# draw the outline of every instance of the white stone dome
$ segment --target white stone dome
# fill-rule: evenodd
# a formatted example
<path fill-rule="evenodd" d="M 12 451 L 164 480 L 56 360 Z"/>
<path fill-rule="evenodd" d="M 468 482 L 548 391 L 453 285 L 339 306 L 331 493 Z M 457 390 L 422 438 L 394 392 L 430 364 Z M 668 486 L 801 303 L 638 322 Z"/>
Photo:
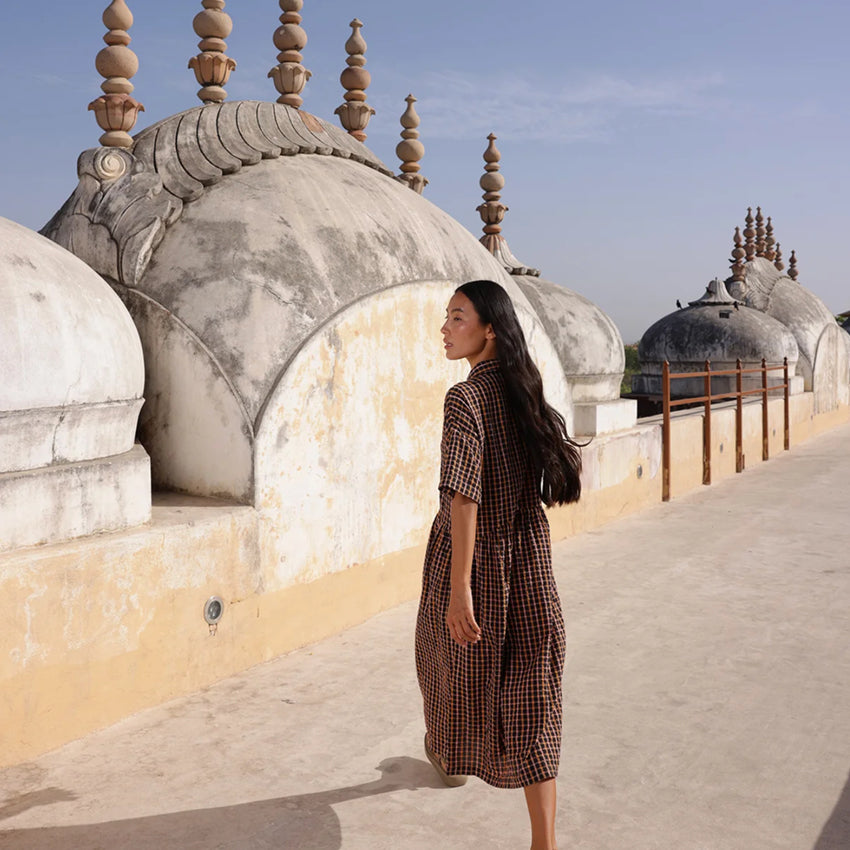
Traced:
<path fill-rule="evenodd" d="M 768 260 L 757 257 L 745 265 L 745 303 L 776 319 L 789 329 L 796 339 L 800 355 L 796 373 L 803 376 L 806 390 L 821 391 L 823 382 L 842 385 L 838 400 L 843 402 L 847 395 L 847 372 L 850 355 L 850 340 L 842 334 L 832 313 L 819 297 L 779 270 Z"/>
<path fill-rule="evenodd" d="M 318 376 L 329 361 L 346 354 L 334 328 L 352 309 L 367 317 L 389 299 L 380 296 L 394 289 L 408 291 L 405 310 L 415 303 L 427 310 L 427 331 L 442 358 L 439 330 L 445 303 L 452 289 L 467 280 L 489 278 L 502 283 L 516 304 L 530 337 L 550 363 L 554 385 L 564 384 L 560 407 L 569 421 L 568 393 L 559 360 L 537 315 L 521 290 L 496 260 L 452 217 L 396 179 L 363 143 L 305 111 L 250 101 L 204 106 L 168 118 L 138 134 L 131 152 L 86 152 L 80 158 L 81 183 L 73 197 L 44 230 L 61 244 L 68 245 L 111 281 L 127 305 L 141 333 L 147 367 L 147 403 L 141 415 L 139 437 L 150 453 L 155 486 L 257 503 L 258 474 L 281 447 L 262 448 L 261 434 L 275 421 L 294 412 L 279 406 L 277 390 L 296 361 L 328 334 L 330 349 L 311 367 Z M 363 362 L 356 379 L 362 383 L 380 361 L 401 362 L 400 346 L 407 345 L 419 354 L 425 315 L 390 317 L 357 330 L 360 339 L 384 336 L 371 356 L 375 363 Z M 109 244 L 101 241 L 100 206 L 115 221 Z M 331 399 L 342 391 L 334 379 L 327 380 L 320 390 Z M 315 388 L 304 387 L 305 398 L 297 403 L 306 406 Z"/>
<path fill-rule="evenodd" d="M 633 391 L 640 394 L 655 395 L 661 393 L 661 374 L 664 361 L 669 361 L 671 372 L 703 371 L 706 359 L 714 370 L 733 369 L 739 358 L 746 367 L 758 366 L 763 358 L 771 365 L 781 363 L 787 357 L 790 375 L 794 374 L 799 352 L 793 333 L 780 322 L 758 310 L 736 302 L 728 293 L 722 281 L 714 280 L 708 286 L 704 295 L 684 308 L 662 317 L 643 334 L 638 350 L 642 373 L 633 378 Z M 684 396 L 699 394 L 701 378 L 696 383 L 681 380 L 674 385 L 672 394 Z"/>
<path fill-rule="evenodd" d="M 0 217 L 0 375 L 0 472 L 15 471 L 120 454 L 133 448 L 138 411 L 142 404 L 144 370 L 141 343 L 131 318 L 108 284 L 83 261 L 39 234 Z"/>
<path fill-rule="evenodd" d="M 606 401 L 619 398 L 622 378 L 625 366 L 625 356 L 622 338 L 614 322 L 597 306 L 587 298 L 565 287 L 540 277 L 528 275 L 512 275 L 531 303 L 555 346 L 571 389 L 573 402 L 578 403 Z"/>

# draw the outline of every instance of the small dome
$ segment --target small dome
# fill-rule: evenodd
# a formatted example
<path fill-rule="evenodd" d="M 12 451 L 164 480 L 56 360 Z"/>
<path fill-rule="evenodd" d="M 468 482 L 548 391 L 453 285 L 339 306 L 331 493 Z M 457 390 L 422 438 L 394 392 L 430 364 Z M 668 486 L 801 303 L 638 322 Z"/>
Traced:
<path fill-rule="evenodd" d="M 625 366 L 624 345 L 618 329 L 610 318 L 598 307 L 585 297 L 565 287 L 542 278 L 528 275 L 512 275 L 534 308 L 556 349 L 572 392 L 574 403 L 605 401 L 619 398 L 621 382 Z"/>
<path fill-rule="evenodd" d="M 131 318 L 108 284 L 80 259 L 44 237 L 7 219 L 0 218 L 0 371 L 4 377 L 0 389 L 0 472 L 37 468 L 57 462 L 82 460 L 125 452 L 132 448 L 144 381 L 144 368 L 140 341 Z"/>
<path fill-rule="evenodd" d="M 781 362 L 786 357 L 795 362 L 798 355 L 796 343 L 790 332 L 778 322 L 754 309 L 741 305 L 737 310 L 731 306 L 690 307 L 664 317 L 649 328 L 642 337 L 639 346 L 640 363 L 651 362 L 702 365 L 707 358 L 713 363 L 735 363 L 736 359 L 748 362 L 758 362 L 763 358 L 770 362 Z"/>
<path fill-rule="evenodd" d="M 758 310 L 735 302 L 729 295 L 722 282 L 715 280 L 709 284 L 703 297 L 657 321 L 642 336 L 638 350 L 642 373 L 633 380 L 634 392 L 656 394 L 661 391 L 659 378 L 664 360 L 668 361 L 673 372 L 702 370 L 707 359 L 716 370 L 734 368 L 737 358 L 747 365 L 759 365 L 763 357 L 770 364 L 782 363 L 787 356 L 792 375 L 798 356 L 798 349 L 793 335 L 783 324 Z"/>

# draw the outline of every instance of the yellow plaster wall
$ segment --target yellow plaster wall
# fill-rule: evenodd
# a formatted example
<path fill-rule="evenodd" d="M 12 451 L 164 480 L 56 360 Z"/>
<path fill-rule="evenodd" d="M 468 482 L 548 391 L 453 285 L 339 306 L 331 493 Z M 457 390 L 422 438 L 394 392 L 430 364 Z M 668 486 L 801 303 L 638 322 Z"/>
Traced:
<path fill-rule="evenodd" d="M 231 674 L 337 632 L 416 595 L 424 546 L 395 553 L 309 583 L 265 593 L 257 579 L 258 517 L 252 508 L 170 496 L 154 506 L 152 525 L 140 530 L 96 537 L 83 542 L 20 551 L 0 559 L 0 612 L 9 626 L 0 632 L 0 766 L 18 763 L 144 708 L 197 690 Z M 203 619 L 203 603 L 214 594 L 225 600 L 224 616 L 213 631 Z"/>
<path fill-rule="evenodd" d="M 265 587 L 261 557 L 263 522 L 254 508 L 166 495 L 156 503 L 149 527 L 0 556 L 0 616 L 6 627 L 0 633 L 0 766 L 19 763 L 148 706 L 197 690 L 238 671 L 334 633 L 417 595 L 425 542 L 336 571 L 314 581 L 277 588 Z M 581 503 L 548 512 L 555 541 L 661 501 L 660 423 L 649 422 L 624 432 L 596 438 L 585 451 L 585 492 Z M 701 412 L 674 419 L 673 462 L 673 497 L 701 484 Z M 810 394 L 792 398 L 792 445 L 850 419 L 850 407 L 815 416 Z M 715 477 L 734 474 L 734 410 L 718 412 L 714 425 Z M 760 408 L 753 404 L 745 420 L 747 468 L 761 461 Z M 213 635 L 201 616 L 205 600 L 213 594 L 225 599 L 225 614 Z M 782 452 L 781 410 L 771 410 L 771 457 Z"/>
<path fill-rule="evenodd" d="M 266 404 L 255 442 L 255 505 L 262 517 L 264 581 L 267 591 L 306 581 L 415 546 L 425 536 L 436 506 L 443 397 L 450 384 L 464 379 L 469 371 L 467 361 L 446 362 L 440 331 L 455 283 L 443 281 L 420 281 L 384 290 L 337 314 L 305 343 L 288 366 Z M 561 410 L 570 409 L 569 390 L 557 353 L 536 317 L 520 308 L 521 321 L 553 404 Z"/>

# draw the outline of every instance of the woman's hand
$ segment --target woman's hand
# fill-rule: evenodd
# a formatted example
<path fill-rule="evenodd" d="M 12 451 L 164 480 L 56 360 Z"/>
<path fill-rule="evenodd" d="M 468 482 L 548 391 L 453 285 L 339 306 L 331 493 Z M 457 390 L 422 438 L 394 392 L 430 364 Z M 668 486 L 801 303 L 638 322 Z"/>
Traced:
<path fill-rule="evenodd" d="M 481 630 L 475 619 L 471 589 L 468 586 L 458 591 L 452 590 L 446 617 L 446 623 L 453 640 L 461 646 L 465 646 L 475 643 L 480 640 Z"/>

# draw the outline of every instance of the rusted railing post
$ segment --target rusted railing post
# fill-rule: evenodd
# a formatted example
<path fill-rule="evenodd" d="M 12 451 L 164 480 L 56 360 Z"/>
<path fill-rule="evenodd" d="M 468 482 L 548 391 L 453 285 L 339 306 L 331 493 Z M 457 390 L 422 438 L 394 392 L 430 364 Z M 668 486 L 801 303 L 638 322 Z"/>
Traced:
<path fill-rule="evenodd" d="M 670 377 L 669 362 L 665 360 L 662 367 L 662 407 L 663 411 L 662 422 L 662 501 L 670 500 L 670 411 Z"/>
<path fill-rule="evenodd" d="M 784 450 L 790 450 L 790 407 L 789 398 L 790 393 L 788 361 L 786 356 L 783 361 L 784 398 Z"/>
<path fill-rule="evenodd" d="M 744 469 L 743 436 L 743 398 L 742 394 L 743 390 L 742 379 L 742 363 L 739 357 L 736 361 L 736 472 L 740 474 Z"/>
<path fill-rule="evenodd" d="M 704 407 L 703 432 L 703 485 L 711 485 L 711 387 L 710 362 L 707 358 L 704 363 L 705 374 L 704 375 L 704 394 L 705 398 Z"/>
<path fill-rule="evenodd" d="M 763 357 L 761 362 L 762 384 L 762 413 L 763 461 L 769 460 L 769 435 L 768 412 L 768 383 L 766 361 Z"/>

